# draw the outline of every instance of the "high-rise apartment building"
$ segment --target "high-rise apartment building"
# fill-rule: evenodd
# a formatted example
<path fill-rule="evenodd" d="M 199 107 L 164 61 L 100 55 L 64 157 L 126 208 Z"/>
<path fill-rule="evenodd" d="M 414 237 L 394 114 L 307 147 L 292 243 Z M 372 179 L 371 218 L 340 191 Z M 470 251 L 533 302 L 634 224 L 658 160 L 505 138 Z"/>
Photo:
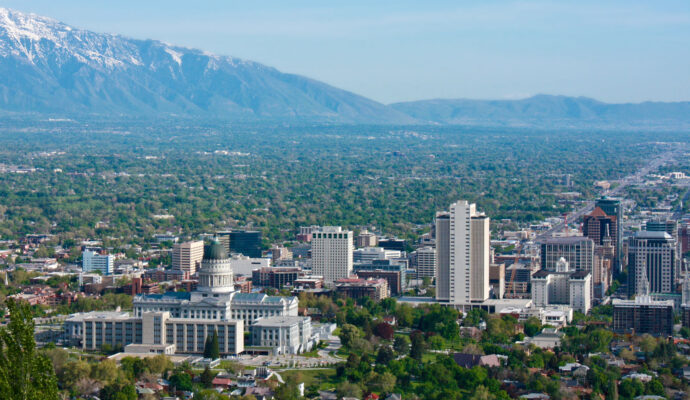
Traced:
<path fill-rule="evenodd" d="M 595 201 L 595 208 L 600 208 L 608 216 L 615 217 L 615 222 L 611 229 L 610 233 L 613 237 L 612 240 L 614 247 L 614 272 L 617 274 L 622 272 L 622 263 L 621 259 L 622 255 L 623 229 L 622 230 L 623 210 L 621 200 L 615 198 L 603 197 Z"/>
<path fill-rule="evenodd" d="M 320 230 L 312 233 L 312 274 L 322 276 L 326 285 L 332 285 L 336 280 L 350 277 L 353 270 L 353 232 L 344 230 L 340 227 L 322 227 Z"/>
<path fill-rule="evenodd" d="M 450 214 L 446 212 L 440 212 L 436 214 L 435 225 L 435 233 L 436 241 L 435 245 L 436 259 L 436 300 L 446 302 L 450 301 L 450 251 L 451 247 L 450 242 Z"/>
<path fill-rule="evenodd" d="M 114 265 L 114 258 L 112 255 L 102 254 L 96 251 L 87 249 L 83 252 L 82 267 L 83 272 L 99 272 L 103 275 L 110 275 L 113 273 Z"/>
<path fill-rule="evenodd" d="M 629 238 L 628 251 L 628 295 L 642 295 L 647 280 L 650 293 L 674 293 L 678 274 L 676 260 L 676 240 L 666 232 L 659 232 L 639 231 Z"/>
<path fill-rule="evenodd" d="M 189 242 L 174 244 L 172 256 L 172 263 L 173 269 L 180 270 L 188 272 L 190 276 L 194 274 L 202 261 L 204 252 L 204 241 L 191 241 Z"/>
<path fill-rule="evenodd" d="M 489 268 L 491 262 L 490 257 L 490 220 L 487 216 L 481 215 L 471 217 L 471 252 L 470 263 L 471 269 L 470 274 L 471 280 L 470 289 L 471 287 L 470 299 L 473 301 L 483 301 L 488 299 L 490 295 L 490 290 L 489 277 L 490 273 Z"/>
<path fill-rule="evenodd" d="M 489 281 L 490 245 L 489 218 L 476 212 L 476 205 L 462 200 L 450 205 L 449 213 L 439 213 L 436 218 L 437 300 L 450 302 L 452 304 L 469 304 L 473 302 L 480 302 L 488 299 L 490 291 Z"/>

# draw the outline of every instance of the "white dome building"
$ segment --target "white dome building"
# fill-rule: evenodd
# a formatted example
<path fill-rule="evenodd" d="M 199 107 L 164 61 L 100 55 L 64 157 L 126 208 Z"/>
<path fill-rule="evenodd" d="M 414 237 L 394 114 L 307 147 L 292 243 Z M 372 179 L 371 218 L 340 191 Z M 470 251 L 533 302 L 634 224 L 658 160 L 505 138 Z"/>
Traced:
<path fill-rule="evenodd" d="M 229 257 L 224 247 L 218 241 L 214 241 L 204 247 L 204 254 L 198 274 L 199 280 L 197 291 L 204 293 L 221 294 L 226 294 L 234 292 L 234 277 Z"/>

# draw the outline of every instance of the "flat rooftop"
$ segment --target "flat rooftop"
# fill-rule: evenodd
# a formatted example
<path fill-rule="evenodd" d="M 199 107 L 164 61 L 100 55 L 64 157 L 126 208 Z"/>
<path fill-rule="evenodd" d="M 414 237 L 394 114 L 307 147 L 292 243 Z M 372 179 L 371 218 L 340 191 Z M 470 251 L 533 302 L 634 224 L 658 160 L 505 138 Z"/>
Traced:
<path fill-rule="evenodd" d="M 255 321 L 255 323 L 251 326 L 270 327 L 276 327 L 291 326 L 298 323 L 302 322 L 307 317 L 293 316 L 277 316 L 275 317 L 271 317 L 261 318 Z"/>
<path fill-rule="evenodd" d="M 93 312 L 79 313 L 70 315 L 66 320 L 66 322 L 82 322 L 88 319 L 127 319 L 132 318 L 129 312 L 113 311 L 91 311 Z"/>

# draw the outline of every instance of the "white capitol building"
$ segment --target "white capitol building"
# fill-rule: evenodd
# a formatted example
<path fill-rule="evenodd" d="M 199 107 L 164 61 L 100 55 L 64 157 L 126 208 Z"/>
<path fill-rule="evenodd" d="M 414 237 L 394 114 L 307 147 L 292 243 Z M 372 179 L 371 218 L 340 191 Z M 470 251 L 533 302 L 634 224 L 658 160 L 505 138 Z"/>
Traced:
<path fill-rule="evenodd" d="M 199 279 L 197 290 L 193 292 L 173 292 L 161 294 L 139 295 L 133 299 L 133 315 L 121 312 L 98 312 L 75 314 L 65 321 L 65 330 L 68 337 L 79 342 L 84 349 L 95 350 L 106 344 L 113 346 L 123 345 L 128 352 L 189 353 L 203 353 L 206 337 L 217 331 L 221 355 L 239 354 L 244 351 L 244 331 L 251 331 L 252 345 L 272 348 L 274 353 L 295 353 L 307 350 L 311 347 L 311 320 L 306 317 L 298 317 L 298 299 L 294 297 L 269 296 L 261 293 L 239 293 L 234 290 L 232 268 L 225 248 L 215 240 L 204 247 L 204 255 L 198 275 Z"/>

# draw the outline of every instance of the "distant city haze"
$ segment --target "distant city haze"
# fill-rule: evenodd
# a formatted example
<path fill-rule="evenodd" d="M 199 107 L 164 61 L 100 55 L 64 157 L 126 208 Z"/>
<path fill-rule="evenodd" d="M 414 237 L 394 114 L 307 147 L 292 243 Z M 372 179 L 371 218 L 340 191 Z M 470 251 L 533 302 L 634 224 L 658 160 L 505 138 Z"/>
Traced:
<path fill-rule="evenodd" d="M 260 62 L 283 71 L 307 76 L 385 103 L 437 98 L 514 99 L 541 93 L 591 97 L 607 102 L 690 101 L 690 1 L 610 1 L 606 2 L 586 1 L 494 1 L 472 2 L 438 1 L 417 2 L 404 0 L 368 2 L 357 0 L 332 2 L 314 1 L 283 2 L 279 1 L 240 2 L 227 0 L 183 1 L 166 0 L 99 2 L 80 0 L 0 0 L 0 6 L 51 17 L 77 27 L 143 39 L 149 38 Z"/>

